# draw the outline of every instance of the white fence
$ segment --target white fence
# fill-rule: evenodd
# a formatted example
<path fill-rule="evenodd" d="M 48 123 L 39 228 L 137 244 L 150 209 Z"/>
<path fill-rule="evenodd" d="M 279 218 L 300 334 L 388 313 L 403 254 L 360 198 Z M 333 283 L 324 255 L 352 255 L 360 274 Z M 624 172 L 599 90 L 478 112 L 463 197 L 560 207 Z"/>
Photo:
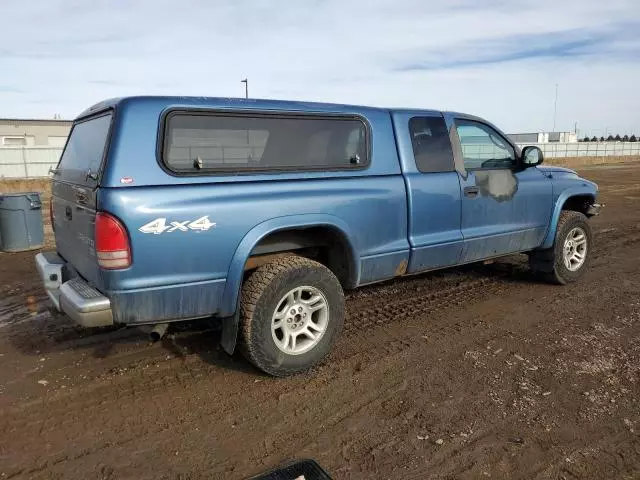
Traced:
<path fill-rule="evenodd" d="M 640 156 L 640 142 L 591 142 L 563 143 L 552 142 L 544 143 L 519 144 L 520 148 L 527 145 L 534 145 L 540 148 L 546 157 L 551 158 L 592 157 L 617 156 Z"/>
<path fill-rule="evenodd" d="M 565 143 L 551 142 L 549 143 L 517 143 L 521 148 L 525 146 L 532 145 L 539 147 L 543 152 L 545 158 L 565 158 L 588 157 L 625 156 L 640 156 L 640 142 L 583 142 Z M 504 156 L 504 151 L 499 147 L 489 143 L 468 143 L 462 145 L 462 152 L 465 157 L 478 159 L 489 159 Z"/>
<path fill-rule="evenodd" d="M 34 178 L 47 177 L 49 169 L 56 166 L 63 148 L 49 147 L 41 147 L 31 146 L 29 147 L 4 147 L 0 148 L 0 178 Z"/>
<path fill-rule="evenodd" d="M 0 148 L 0 178 L 36 178 L 47 177 L 49 168 L 55 167 L 63 148 L 29 146 L 31 147 L 6 147 Z M 577 143 L 551 143 L 519 144 L 520 148 L 526 145 L 537 145 L 543 152 L 545 157 L 552 158 L 623 156 L 640 156 L 640 142 L 581 142 Z M 481 145 L 469 145 L 464 148 L 485 147 Z"/>

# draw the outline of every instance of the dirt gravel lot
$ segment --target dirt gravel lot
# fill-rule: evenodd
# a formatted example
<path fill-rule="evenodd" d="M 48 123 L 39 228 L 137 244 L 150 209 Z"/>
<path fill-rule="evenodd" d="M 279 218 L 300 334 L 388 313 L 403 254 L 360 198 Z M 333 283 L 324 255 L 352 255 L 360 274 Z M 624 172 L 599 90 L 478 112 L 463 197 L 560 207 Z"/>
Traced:
<path fill-rule="evenodd" d="M 33 264 L 33 253 L 0 254 L 0 478 L 73 479 L 242 479 L 294 458 L 313 457 L 337 479 L 517 478 L 530 479 L 640 479 L 640 165 L 584 168 L 581 174 L 600 183 L 604 213 L 592 222 L 596 238 L 591 267 L 581 282 L 567 287 L 548 286 L 531 278 L 520 256 L 492 264 L 417 276 L 351 292 L 345 330 L 329 361 L 308 375 L 278 380 L 263 376 L 238 356 L 227 357 L 217 345 L 219 334 L 215 329 L 179 331 L 152 345 L 142 329 L 81 330 L 63 316 L 51 316 Z"/>

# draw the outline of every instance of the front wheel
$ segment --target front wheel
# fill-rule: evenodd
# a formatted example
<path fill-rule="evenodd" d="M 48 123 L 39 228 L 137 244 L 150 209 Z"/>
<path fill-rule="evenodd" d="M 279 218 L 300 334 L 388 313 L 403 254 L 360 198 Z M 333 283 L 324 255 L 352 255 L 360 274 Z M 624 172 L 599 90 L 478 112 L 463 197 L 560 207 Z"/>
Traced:
<path fill-rule="evenodd" d="M 555 241 L 551 249 L 533 252 L 529 256 L 530 266 L 534 272 L 539 274 L 552 283 L 565 284 L 575 281 L 583 274 L 590 259 L 592 243 L 592 232 L 586 216 L 580 212 L 570 211 L 562 211 L 557 225 Z"/>
<path fill-rule="evenodd" d="M 246 358 L 261 370 L 273 376 L 287 376 L 307 370 L 322 360 L 330 350 L 342 328 L 344 320 L 344 295 L 339 281 L 331 271 L 320 263 L 302 257 L 288 256 L 262 266 L 252 273 L 243 286 L 240 309 L 241 335 L 241 348 Z"/>

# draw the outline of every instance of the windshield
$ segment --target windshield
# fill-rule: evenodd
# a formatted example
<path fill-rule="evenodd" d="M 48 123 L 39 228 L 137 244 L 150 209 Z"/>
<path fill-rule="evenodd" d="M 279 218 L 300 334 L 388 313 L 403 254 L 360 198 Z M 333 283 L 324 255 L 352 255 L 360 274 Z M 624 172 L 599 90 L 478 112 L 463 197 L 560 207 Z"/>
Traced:
<path fill-rule="evenodd" d="M 68 141 L 58 165 L 58 179 L 74 183 L 86 184 L 95 183 L 101 167 L 112 117 L 112 112 L 76 123 L 73 127 Z"/>

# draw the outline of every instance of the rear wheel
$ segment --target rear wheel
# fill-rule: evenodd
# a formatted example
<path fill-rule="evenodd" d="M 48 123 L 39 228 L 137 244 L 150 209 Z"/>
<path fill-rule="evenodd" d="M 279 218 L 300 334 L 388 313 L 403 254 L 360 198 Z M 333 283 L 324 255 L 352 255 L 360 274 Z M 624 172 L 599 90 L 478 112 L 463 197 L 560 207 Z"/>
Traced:
<path fill-rule="evenodd" d="M 342 328 L 344 320 L 344 295 L 339 281 L 331 271 L 320 263 L 302 257 L 288 256 L 262 266 L 252 273 L 243 286 L 241 300 L 241 333 L 240 344 L 245 357 L 257 367 L 269 374 L 276 376 L 287 376 L 307 370 L 322 360 L 330 350 Z"/>
<path fill-rule="evenodd" d="M 580 212 L 570 211 L 562 211 L 558 223 L 554 243 L 551 249 L 532 252 L 529 257 L 531 269 L 551 283 L 565 284 L 575 281 L 583 274 L 590 259 L 592 240 L 592 232 L 586 216 Z"/>

